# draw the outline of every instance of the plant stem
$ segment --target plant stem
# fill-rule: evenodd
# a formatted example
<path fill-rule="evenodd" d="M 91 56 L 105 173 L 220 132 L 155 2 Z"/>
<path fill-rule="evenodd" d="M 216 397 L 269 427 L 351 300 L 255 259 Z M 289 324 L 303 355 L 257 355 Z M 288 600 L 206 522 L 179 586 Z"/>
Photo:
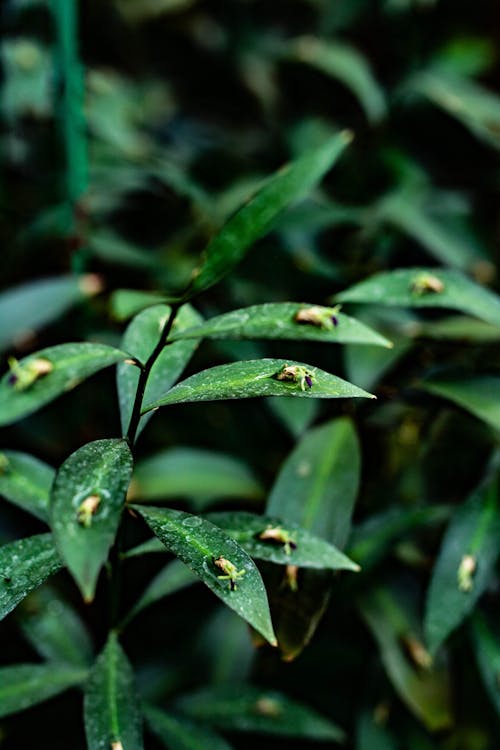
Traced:
<path fill-rule="evenodd" d="M 180 302 L 171 306 L 170 314 L 165 324 L 158 342 L 155 348 L 146 362 L 140 373 L 131 417 L 126 437 L 130 445 L 133 445 L 137 432 L 140 420 L 144 396 L 148 378 L 152 368 L 161 352 L 167 343 L 174 322 L 180 306 Z"/>

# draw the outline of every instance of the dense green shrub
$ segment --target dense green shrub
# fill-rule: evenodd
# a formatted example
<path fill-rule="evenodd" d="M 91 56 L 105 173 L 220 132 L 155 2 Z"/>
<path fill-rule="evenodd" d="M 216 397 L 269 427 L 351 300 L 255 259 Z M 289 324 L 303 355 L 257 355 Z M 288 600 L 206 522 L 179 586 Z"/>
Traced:
<path fill-rule="evenodd" d="M 500 120 L 493 3 L 443 0 L 104 0 L 10 0 L 2 6 L 2 291 L 0 295 L 0 346 L 5 364 L 0 382 L 0 497 L 0 638 L 0 744 L 8 750 L 32 745 L 119 750 L 166 746 L 172 750 L 329 745 L 341 742 L 354 750 L 486 750 L 497 746 L 500 660 L 497 595 L 499 542 L 498 473 L 500 297 L 496 294 Z"/>

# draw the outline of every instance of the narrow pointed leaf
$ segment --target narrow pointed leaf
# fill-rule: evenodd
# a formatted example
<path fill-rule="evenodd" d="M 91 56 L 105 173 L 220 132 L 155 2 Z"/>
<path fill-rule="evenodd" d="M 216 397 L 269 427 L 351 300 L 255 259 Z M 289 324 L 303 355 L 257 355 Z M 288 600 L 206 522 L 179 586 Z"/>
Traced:
<path fill-rule="evenodd" d="M 13 375 L 8 371 L 0 381 L 0 425 L 9 424 L 35 411 L 77 385 L 85 379 L 100 370 L 128 357 L 126 353 L 117 349 L 101 344 L 83 342 L 63 344 L 41 350 L 20 360 L 19 365 L 23 370 L 29 369 L 37 359 L 49 364 L 45 366 L 51 369 L 22 390 L 17 389 L 12 381 Z"/>
<path fill-rule="evenodd" d="M 7 290 L 0 294 L 0 318 L 2 324 L 0 331 L 0 351 L 8 348 L 13 344 L 34 333 L 53 321 L 59 318 L 72 307 L 100 290 L 100 280 L 95 276 L 90 274 L 82 276 L 66 276 L 43 279 L 30 282 Z"/>
<path fill-rule="evenodd" d="M 88 674 L 86 670 L 60 664 L 23 664 L 0 668 L 0 718 L 21 711 L 46 700 L 62 692 L 68 688 L 83 682 Z"/>
<path fill-rule="evenodd" d="M 500 714 L 500 693 L 498 685 L 498 681 L 500 672 L 500 636 L 497 623 L 490 622 L 483 614 L 476 612 L 471 621 L 474 650 L 480 673 L 488 694 L 497 714 Z"/>
<path fill-rule="evenodd" d="M 143 750 L 142 724 L 139 706 L 139 700 L 135 690 L 133 670 L 125 654 L 118 641 L 115 633 L 111 633 L 104 649 L 97 659 L 86 684 L 84 700 L 84 716 L 88 750 L 101 750 L 111 748 L 112 743 L 117 743 L 124 750 Z"/>
<path fill-rule="evenodd" d="M 352 138 L 351 133 L 344 131 L 334 136 L 318 148 L 300 157 L 275 173 L 254 196 L 251 200 L 236 212 L 207 246 L 202 263 L 185 295 L 187 299 L 211 287 L 231 271 L 242 259 L 249 248 L 261 237 L 269 231 L 275 218 L 291 203 L 305 196 L 321 179 L 333 165 Z"/>
<path fill-rule="evenodd" d="M 457 509 L 445 533 L 439 555 L 434 567 L 427 598 L 424 625 L 427 643 L 431 653 L 435 653 L 451 632 L 457 628 L 470 613 L 491 579 L 493 568 L 500 552 L 498 541 L 500 534 L 500 515 L 494 485 L 473 493 L 465 503 Z M 466 568 L 469 564 L 468 576 Z"/>
<path fill-rule="evenodd" d="M 344 732 L 335 724 L 303 704 L 295 701 L 280 693 L 248 685 L 233 686 L 229 685 L 204 689 L 178 699 L 177 704 L 182 711 L 193 718 L 204 721 L 222 729 L 234 731 L 254 732 L 306 739 L 340 742 L 344 739 Z"/>
<path fill-rule="evenodd" d="M 164 405 L 187 402 L 223 400 L 265 396 L 283 396 L 329 398 L 339 398 L 356 397 L 375 398 L 374 396 L 341 379 L 318 368 L 289 360 L 263 359 L 239 362 L 213 367 L 198 373 L 181 382 L 156 401 L 145 404 L 144 413 Z M 312 386 L 302 390 L 300 383 L 277 379 L 285 366 L 304 368 L 312 379 Z"/>
<path fill-rule="evenodd" d="M 44 658 L 54 663 L 61 663 L 79 667 L 88 667 L 92 660 L 92 643 L 86 627 L 74 609 L 52 588 L 45 586 L 31 594 L 21 608 L 21 615 L 19 619 L 21 630 L 36 651 Z"/>
<path fill-rule="evenodd" d="M 420 387 L 424 390 L 453 402 L 465 409 L 497 430 L 500 430 L 500 377 L 492 376 L 477 376 L 458 379 L 447 379 L 443 377 L 425 380 Z"/>
<path fill-rule="evenodd" d="M 61 555 L 77 583 L 85 600 L 90 602 L 93 598 L 98 575 L 116 535 L 125 498 L 132 471 L 132 457 L 127 442 L 119 439 L 106 439 L 86 444 L 71 455 L 61 466 L 56 476 L 51 497 L 51 523 L 56 543 Z M 85 506 L 89 511 L 84 513 Z"/>
<path fill-rule="evenodd" d="M 179 559 L 175 559 L 167 564 L 151 581 L 145 589 L 140 598 L 126 617 L 126 622 L 128 622 L 146 607 L 167 596 L 200 581 L 186 564 Z M 162 551 L 165 552 L 165 546 L 162 544 Z"/>
<path fill-rule="evenodd" d="M 349 45 L 336 41 L 326 42 L 314 37 L 305 36 L 293 41 L 289 48 L 289 56 L 307 64 L 329 76 L 338 80 L 348 88 L 357 98 L 370 122 L 375 123 L 379 121 L 384 117 L 386 109 L 384 93 L 375 79 L 366 58 L 357 50 Z"/>
<path fill-rule="evenodd" d="M 241 339 L 284 339 L 322 341 L 332 343 L 346 343 L 369 344 L 390 347 L 391 343 L 385 338 L 359 321 L 342 313 L 335 312 L 336 325 L 327 326 L 333 312 L 329 313 L 329 308 L 316 306 L 311 304 L 283 303 L 268 303 L 235 310 L 208 320 L 200 325 L 173 334 L 173 340 L 188 338 Z M 324 314 L 327 327 L 322 327 L 319 321 L 315 324 L 302 324 L 296 320 L 296 316 L 305 310 L 315 310 L 317 315 Z"/>
<path fill-rule="evenodd" d="M 500 325 L 500 297 L 487 289 L 474 282 L 458 271 L 435 268 L 411 268 L 379 273 L 335 296 L 337 301 L 376 304 L 404 307 L 430 307 L 454 309 L 464 313 L 469 314 L 494 325 Z M 435 290 L 425 289 L 426 281 L 430 279 L 438 282 L 434 282 Z"/>
<path fill-rule="evenodd" d="M 227 533 L 253 558 L 285 565 L 295 565 L 301 567 L 336 570 L 340 569 L 358 571 L 360 567 L 333 545 L 307 531 L 296 524 L 288 522 L 284 523 L 275 517 L 265 516 L 244 512 L 235 511 L 233 512 L 217 512 L 209 514 L 208 519 Z"/>
<path fill-rule="evenodd" d="M 50 576 L 62 568 L 63 564 L 56 549 L 52 535 L 48 534 L 42 534 L 15 541 L 0 547 L 0 620 L 4 617 L 24 599 L 28 593 L 39 586 Z"/>
<path fill-rule="evenodd" d="M 255 499 L 263 496 L 263 489 L 244 463 L 229 455 L 201 449 L 179 447 L 165 450 L 139 462 L 135 468 L 132 482 L 128 495 L 128 500 L 140 501 L 163 500 L 182 497 L 189 498 L 199 507 L 214 499 L 237 498 Z"/>
<path fill-rule="evenodd" d="M 175 716 L 150 705 L 144 705 L 143 710 L 147 722 L 153 732 L 163 743 L 168 750 L 231 750 L 231 746 L 223 739 L 206 726 L 195 723 L 184 718 L 181 719 Z"/>
<path fill-rule="evenodd" d="M 272 626 L 266 592 L 259 571 L 247 553 L 230 537 L 217 527 L 201 517 L 169 509 L 134 506 L 165 546 L 185 563 L 226 605 L 235 611 L 267 639 L 273 645 L 277 645 Z M 233 579 L 218 577 L 226 574 L 215 562 L 221 559 L 228 561 L 235 566 L 238 575 Z"/>
<path fill-rule="evenodd" d="M 55 474 L 54 469 L 38 459 L 28 454 L 8 450 L 0 453 L 0 495 L 14 504 L 42 520 L 47 521 L 50 490 Z"/>
<path fill-rule="evenodd" d="M 125 321 L 147 308 L 167 301 L 165 295 L 152 292 L 129 289 L 118 289 L 111 295 L 110 302 L 111 312 L 114 318 L 119 321 Z"/>
<path fill-rule="evenodd" d="M 360 449 L 354 426 L 348 418 L 339 418 L 307 432 L 284 463 L 272 489 L 265 513 L 282 518 L 285 522 L 293 522 L 340 547 L 344 546 L 349 533 L 352 513 L 360 479 Z"/>
<path fill-rule="evenodd" d="M 161 334 L 170 314 L 170 308 L 165 305 L 155 305 L 139 313 L 132 321 L 125 332 L 122 342 L 123 347 L 142 362 L 146 362 L 158 343 Z M 151 370 L 144 395 L 146 402 L 157 398 L 176 381 L 189 361 L 198 344 L 198 340 L 189 340 L 170 344 L 163 349 Z M 125 435 L 129 424 L 140 374 L 137 368 L 121 363 L 117 370 L 117 378 L 122 430 Z M 190 305 L 184 305 L 179 311 L 172 330 L 179 331 L 197 324 L 202 320 L 199 315 Z M 141 418 L 138 430 L 139 435 L 151 415 Z"/>

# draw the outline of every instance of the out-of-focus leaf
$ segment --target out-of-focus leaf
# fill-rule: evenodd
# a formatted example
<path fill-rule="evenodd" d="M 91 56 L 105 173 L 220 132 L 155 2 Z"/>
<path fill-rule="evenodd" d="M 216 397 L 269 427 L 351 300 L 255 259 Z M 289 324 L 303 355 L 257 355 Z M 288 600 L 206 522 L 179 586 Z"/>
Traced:
<path fill-rule="evenodd" d="M 266 592 L 259 571 L 251 559 L 238 544 L 221 530 L 201 517 L 169 509 L 134 506 L 165 546 L 185 563 L 224 603 L 248 622 L 272 644 L 277 645 L 270 616 Z M 228 571 L 224 570 L 224 561 L 232 564 Z"/>
<path fill-rule="evenodd" d="M 477 284 L 458 271 L 433 268 L 410 268 L 378 273 L 337 295 L 336 299 L 340 302 L 364 303 L 403 307 L 442 308 L 454 309 L 464 313 L 469 314 L 494 325 L 500 325 L 500 297 L 487 289 Z M 428 286 L 433 285 L 434 290 Z"/>
<path fill-rule="evenodd" d="M 0 619 L 4 617 L 12 610 L 27 596 L 29 592 L 41 585 L 48 577 L 62 568 L 63 564 L 57 552 L 52 536 L 48 534 L 42 534 L 15 541 L 0 547 Z"/>
<path fill-rule="evenodd" d="M 367 59 L 357 50 L 349 45 L 335 40 L 326 42 L 317 38 L 305 36 L 293 41 L 290 45 L 288 51 L 288 56 L 310 65 L 344 84 L 356 97 L 364 110 L 369 122 L 376 123 L 385 117 L 386 107 L 384 93 L 374 77 Z"/>
<path fill-rule="evenodd" d="M 335 312 L 333 308 L 320 307 L 311 304 L 283 303 L 269 303 L 232 311 L 208 320 L 200 325 L 174 334 L 172 340 L 188 338 L 272 339 L 308 340 L 317 342 L 369 344 L 387 347 L 391 346 L 390 341 L 362 323 L 342 313 Z M 317 320 L 316 324 L 303 324 L 296 320 L 296 316 L 309 310 L 314 312 Z M 330 324 L 326 327 L 321 325 L 321 315 Z M 336 325 L 332 321 L 332 313 L 336 320 Z"/>
<path fill-rule="evenodd" d="M 452 38 L 438 53 L 434 59 L 434 66 L 442 70 L 446 70 L 455 75 L 474 76 L 485 72 L 495 61 L 495 47 L 491 40 L 481 37 L 468 36 Z"/>
<path fill-rule="evenodd" d="M 414 77 L 410 84 L 411 88 L 421 94 L 460 122 L 478 138 L 494 148 L 500 149 L 500 97 L 469 78 L 438 69 L 423 72 Z"/>
<path fill-rule="evenodd" d="M 136 501 L 166 500 L 170 498 L 186 497 L 195 503 L 197 507 L 201 507 L 212 500 L 234 498 L 257 499 L 263 497 L 263 489 L 244 463 L 229 455 L 201 449 L 178 447 L 164 450 L 137 463 L 127 498 Z"/>
<path fill-rule="evenodd" d="M 27 283 L 7 290 L 0 294 L 0 319 L 2 323 L 0 330 L 0 351 L 4 350 L 28 337 L 45 326 L 61 317 L 65 312 L 78 303 L 101 290 L 101 283 L 98 277 L 92 274 L 80 276 L 66 276 L 43 279 Z"/>
<path fill-rule="evenodd" d="M 158 293 L 127 289 L 117 289 L 111 296 L 110 301 L 111 311 L 114 318 L 119 321 L 125 321 L 148 307 L 168 301 L 165 296 Z"/>
<path fill-rule="evenodd" d="M 52 93 L 53 63 L 49 49 L 41 45 L 32 38 L 14 38 L 2 40 L 1 59 L 4 75 L 0 103 L 0 108 L 6 120 L 11 122 L 19 117 L 26 116 L 46 118 L 51 116 L 53 108 Z"/>
<path fill-rule="evenodd" d="M 434 567 L 428 592 L 424 624 L 426 639 L 430 651 L 433 655 L 452 631 L 456 629 L 472 610 L 491 579 L 492 570 L 500 552 L 498 541 L 500 533 L 500 513 L 497 500 L 496 485 L 492 485 L 473 493 L 468 500 L 456 510 L 444 536 L 440 552 Z"/>
<path fill-rule="evenodd" d="M 264 396 L 283 396 L 329 398 L 340 398 L 355 397 L 376 398 L 370 394 L 345 381 L 318 368 L 289 360 L 263 359 L 250 360 L 212 367 L 196 374 L 181 382 L 156 401 L 146 404 L 143 414 L 158 407 L 176 403 L 236 399 Z M 286 379 L 277 379 L 285 367 L 298 368 L 296 382 Z M 302 389 L 300 381 L 302 376 L 312 379 L 312 386 Z"/>
<path fill-rule="evenodd" d="M 86 684 L 84 702 L 84 716 L 88 750 L 101 750 L 111 748 L 114 743 L 125 750 L 142 750 L 142 724 L 139 707 L 139 700 L 135 690 L 133 670 L 123 650 L 118 642 L 116 634 L 112 631 L 104 649 L 97 659 Z"/>
<path fill-rule="evenodd" d="M 378 644 L 381 658 L 388 676 L 400 697 L 430 731 L 436 731 L 448 728 L 453 722 L 449 678 L 447 672 L 439 667 L 431 667 L 427 660 L 422 646 L 422 663 L 416 667 L 412 666 L 404 649 L 405 640 L 416 637 L 407 618 L 405 606 L 387 589 L 373 589 L 361 602 L 360 607 L 362 615 Z"/>
<path fill-rule="evenodd" d="M 132 456 L 127 443 L 119 439 L 106 439 L 88 443 L 69 456 L 57 472 L 51 495 L 50 514 L 55 541 L 62 557 L 77 583 L 86 602 L 93 600 L 97 577 L 116 535 L 125 498 L 132 471 Z"/>
<path fill-rule="evenodd" d="M 223 739 L 206 726 L 194 723 L 184 718 L 180 719 L 175 716 L 150 705 L 144 705 L 143 710 L 146 721 L 154 733 L 169 750 L 231 750 L 231 746 Z"/>
<path fill-rule="evenodd" d="M 266 510 L 269 515 L 280 517 L 286 522 L 293 522 L 336 545 L 341 548 L 345 545 L 350 529 L 352 511 L 358 490 L 360 474 L 360 452 L 358 440 L 352 422 L 345 417 L 331 421 L 307 432 L 287 459 L 282 467 L 270 494 Z"/>
<path fill-rule="evenodd" d="M 357 722 L 356 741 L 356 750 L 398 750 L 398 746 L 394 737 L 384 726 L 377 722 L 371 714 L 365 711 L 360 716 Z"/>
<path fill-rule="evenodd" d="M 17 388 L 19 381 L 15 372 L 7 372 L 0 381 L 0 425 L 9 424 L 35 411 L 77 385 L 83 380 L 100 370 L 128 357 L 125 352 L 102 344 L 84 342 L 63 344 L 41 350 L 24 358 L 15 367 L 28 374 L 41 363 L 47 372 L 36 377 L 32 383 L 22 388 Z"/>
<path fill-rule="evenodd" d="M 55 474 L 54 469 L 40 460 L 28 454 L 16 451 L 7 450 L 0 453 L 0 495 L 6 499 L 42 520 L 47 521 L 50 490 Z"/>
<path fill-rule="evenodd" d="M 152 271 L 157 270 L 157 259 L 152 252 L 148 252 L 132 244 L 113 232 L 107 231 L 95 231 L 89 236 L 88 245 L 89 249 L 93 255 L 102 260 L 120 265 L 138 269 L 144 269 Z"/>
<path fill-rule="evenodd" d="M 500 635 L 498 631 L 498 624 L 494 628 L 492 622 L 478 611 L 472 617 L 471 621 L 474 650 L 480 673 L 489 696 L 498 714 L 500 714 L 500 692 L 498 687 L 499 683 L 500 665 Z"/>
<path fill-rule="evenodd" d="M 197 642 L 207 677 L 207 681 L 211 684 L 241 684 L 248 682 L 255 657 L 255 647 L 252 641 L 252 634 L 246 623 L 231 610 L 226 607 L 221 607 L 216 610 L 205 626 Z M 198 652 L 194 652 L 196 661 Z M 224 632 L 224 638 L 219 636 Z"/>
<path fill-rule="evenodd" d="M 319 401 L 312 399 L 299 399 L 276 397 L 271 397 L 266 400 L 266 404 L 294 438 L 298 438 L 305 432 L 315 419 L 319 410 Z"/>
<path fill-rule="evenodd" d="M 235 685 L 206 688 L 182 697 L 175 703 L 181 710 L 191 717 L 230 731 L 254 732 L 306 739 L 342 742 L 345 733 L 335 724 L 303 704 L 295 701 L 280 693 L 259 688 L 254 686 Z"/>
<path fill-rule="evenodd" d="M 217 235 L 211 241 L 204 252 L 204 258 L 185 295 L 187 299 L 213 286 L 232 270 L 242 259 L 247 251 L 256 241 L 270 230 L 272 223 L 281 211 L 291 203 L 305 196 L 321 179 L 333 165 L 352 138 L 352 133 L 344 131 L 331 138 L 320 147 L 300 157 L 275 173 L 254 196 L 251 200 L 232 216 Z"/>
<path fill-rule="evenodd" d="M 129 22 L 139 22 L 149 20 L 164 13 L 175 12 L 186 9 L 193 4 L 194 0 L 115 0 L 115 4 L 120 13 Z"/>
<path fill-rule="evenodd" d="M 189 567 L 180 560 L 176 559 L 168 563 L 152 580 L 148 585 L 139 599 L 126 617 L 126 622 L 128 622 L 146 607 L 167 596 L 195 583 L 199 580 L 194 574 Z M 162 544 L 162 551 L 165 552 L 165 546 Z"/>
<path fill-rule="evenodd" d="M 442 340 L 459 340 L 483 343 L 494 342 L 500 340 L 500 325 L 493 325 L 480 320 L 460 315 L 455 315 L 436 321 L 432 321 L 414 324 L 413 336 Z"/>
<path fill-rule="evenodd" d="M 171 312 L 167 305 L 156 305 L 141 312 L 132 320 L 124 334 L 122 343 L 132 355 L 145 363 L 159 342 L 161 334 Z M 165 346 L 152 367 L 147 383 L 144 396 L 145 402 L 156 399 L 177 380 L 193 354 L 198 344 L 198 339 L 169 344 Z M 122 363 L 117 370 L 117 378 L 122 428 L 125 435 L 129 424 L 140 374 L 138 370 Z M 173 332 L 198 324 L 201 319 L 198 313 L 189 305 L 184 305 L 180 309 L 173 326 Z M 141 432 L 152 415 L 142 416 L 139 424 L 137 434 Z"/>
<path fill-rule="evenodd" d="M 295 565 L 301 567 L 336 570 L 340 569 L 358 571 L 359 566 L 342 553 L 332 544 L 319 537 L 312 534 L 294 523 L 282 522 L 276 518 L 239 511 L 209 513 L 208 519 L 221 528 L 241 545 L 251 557 L 284 565 Z"/>
<path fill-rule="evenodd" d="M 54 663 L 63 663 L 79 667 L 88 667 L 92 661 L 93 650 L 91 639 L 82 621 L 75 611 L 54 589 L 44 587 L 30 595 L 23 605 L 20 620 L 20 624 L 23 634 L 42 657 Z"/>
<path fill-rule="evenodd" d="M 0 668 L 0 718 L 21 711 L 44 701 L 85 680 L 87 674 L 86 670 L 60 664 L 22 664 Z"/>
<path fill-rule="evenodd" d="M 457 379 L 450 379 L 444 376 L 427 379 L 419 386 L 426 391 L 454 402 L 497 430 L 500 430 L 500 377 L 494 376 L 476 376 Z"/>

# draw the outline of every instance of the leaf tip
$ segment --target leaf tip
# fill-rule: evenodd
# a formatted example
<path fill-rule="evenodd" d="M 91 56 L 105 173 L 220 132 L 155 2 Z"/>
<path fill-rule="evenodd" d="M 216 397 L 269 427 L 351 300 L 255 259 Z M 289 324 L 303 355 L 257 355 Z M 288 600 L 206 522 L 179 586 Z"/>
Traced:
<path fill-rule="evenodd" d="M 345 129 L 341 131 L 340 136 L 345 145 L 347 145 L 351 143 L 354 139 L 355 135 L 353 131 L 349 129 Z"/>

